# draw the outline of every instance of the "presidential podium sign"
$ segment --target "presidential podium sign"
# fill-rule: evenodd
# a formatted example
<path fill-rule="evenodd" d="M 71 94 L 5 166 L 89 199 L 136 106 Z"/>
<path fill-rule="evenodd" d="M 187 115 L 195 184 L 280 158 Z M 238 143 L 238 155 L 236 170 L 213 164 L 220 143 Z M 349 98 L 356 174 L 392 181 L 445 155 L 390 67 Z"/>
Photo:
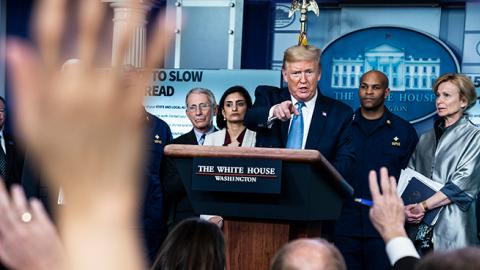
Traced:
<path fill-rule="evenodd" d="M 235 192 L 240 193 L 256 193 L 279 194 L 281 191 L 281 182 L 282 164 L 281 160 L 255 159 L 227 158 L 216 158 L 201 157 L 197 158 L 193 158 L 192 165 L 192 190 L 201 191 Z"/>
<path fill-rule="evenodd" d="M 173 158 L 183 185 L 196 213 L 221 215 L 229 217 L 297 221 L 311 221 L 332 220 L 338 218 L 343 202 L 343 196 L 353 194 L 352 189 L 326 159 L 317 150 L 303 150 L 260 148 L 186 145 L 168 145 L 165 149 L 165 154 Z M 256 177 L 247 174 L 253 170 L 248 168 L 260 168 Z M 269 180 L 273 172 L 276 176 L 275 181 Z"/>

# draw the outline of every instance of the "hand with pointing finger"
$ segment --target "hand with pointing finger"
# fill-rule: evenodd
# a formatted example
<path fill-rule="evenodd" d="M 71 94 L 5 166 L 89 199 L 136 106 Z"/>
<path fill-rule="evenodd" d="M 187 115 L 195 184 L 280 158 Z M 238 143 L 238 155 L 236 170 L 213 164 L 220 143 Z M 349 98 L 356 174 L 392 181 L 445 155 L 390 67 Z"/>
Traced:
<path fill-rule="evenodd" d="M 287 121 L 291 119 L 292 115 L 293 114 L 298 115 L 299 113 L 295 106 L 292 103 L 292 101 L 288 100 L 280 103 L 276 105 L 275 106 L 273 110 L 273 116 L 277 119 L 281 121 Z"/>

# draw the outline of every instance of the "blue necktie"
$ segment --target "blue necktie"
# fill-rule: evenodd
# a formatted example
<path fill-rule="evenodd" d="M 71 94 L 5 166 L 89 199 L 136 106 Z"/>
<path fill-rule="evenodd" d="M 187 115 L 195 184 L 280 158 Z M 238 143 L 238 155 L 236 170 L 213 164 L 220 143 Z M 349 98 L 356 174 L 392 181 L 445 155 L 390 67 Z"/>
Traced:
<path fill-rule="evenodd" d="M 199 145 L 203 145 L 205 140 L 206 134 L 202 134 L 202 135 L 199 140 L 198 143 Z"/>
<path fill-rule="evenodd" d="M 296 107 L 299 113 L 298 115 L 294 115 L 291 124 L 289 132 L 287 141 L 286 148 L 297 149 L 302 149 L 303 140 L 304 126 L 302 110 L 302 108 L 306 105 L 302 102 L 296 102 Z"/>

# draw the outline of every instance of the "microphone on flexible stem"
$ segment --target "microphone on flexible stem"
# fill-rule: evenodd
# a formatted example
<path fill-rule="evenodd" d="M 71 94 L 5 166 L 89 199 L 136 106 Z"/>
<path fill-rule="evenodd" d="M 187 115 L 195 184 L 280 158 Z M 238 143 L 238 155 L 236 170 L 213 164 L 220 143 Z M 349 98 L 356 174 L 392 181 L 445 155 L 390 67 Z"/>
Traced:
<path fill-rule="evenodd" d="M 268 125 L 266 126 L 270 126 L 272 125 L 274 121 L 278 119 L 278 117 L 274 116 L 273 116 L 269 118 L 266 123 Z"/>

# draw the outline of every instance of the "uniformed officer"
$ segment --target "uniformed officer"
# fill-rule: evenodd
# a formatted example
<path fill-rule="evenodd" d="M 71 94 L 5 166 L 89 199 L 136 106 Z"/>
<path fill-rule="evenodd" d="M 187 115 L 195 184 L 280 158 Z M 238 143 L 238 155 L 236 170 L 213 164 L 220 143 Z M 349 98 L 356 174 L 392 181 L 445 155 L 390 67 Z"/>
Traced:
<path fill-rule="evenodd" d="M 389 94 L 388 79 L 382 72 L 374 70 L 365 73 L 361 78 L 358 94 L 361 106 L 354 114 L 352 124 L 353 142 L 357 159 L 351 174 L 347 179 L 354 189 L 356 198 L 371 199 L 368 183 L 368 176 L 370 169 L 378 172 L 381 167 L 387 167 L 389 172 L 398 179 L 401 169 L 406 167 L 410 157 L 416 146 L 418 139 L 417 133 L 411 124 L 390 112 L 384 105 L 385 101 Z M 335 235 L 335 243 L 345 258 L 348 269 L 389 269 L 390 265 L 385 250 L 384 242 L 374 228 L 369 219 L 369 208 L 348 199 L 344 204 L 341 216 L 337 221 Z"/>

